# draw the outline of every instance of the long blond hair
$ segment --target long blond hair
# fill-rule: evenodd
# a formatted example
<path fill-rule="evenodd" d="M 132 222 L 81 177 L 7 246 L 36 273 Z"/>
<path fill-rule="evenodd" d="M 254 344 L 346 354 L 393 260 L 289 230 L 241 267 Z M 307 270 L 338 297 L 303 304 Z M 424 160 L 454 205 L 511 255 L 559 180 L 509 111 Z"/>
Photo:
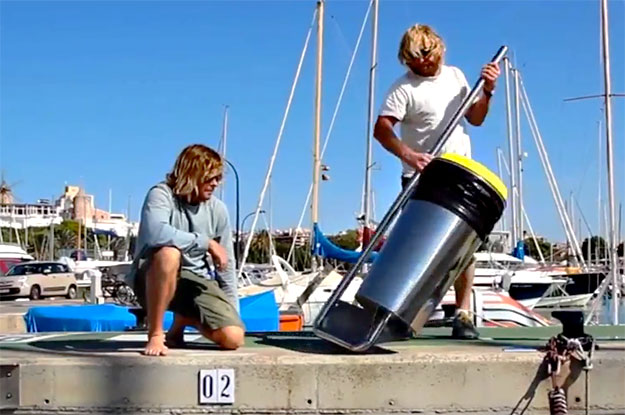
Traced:
<path fill-rule="evenodd" d="M 416 58 L 423 58 L 421 51 L 426 50 L 430 52 L 427 54 L 433 56 L 437 61 L 441 61 L 445 50 L 445 46 L 442 39 L 430 26 L 426 25 L 415 24 L 405 32 L 401 40 L 398 53 L 398 58 L 401 64 L 405 65 L 412 60 Z"/>
<path fill-rule="evenodd" d="M 214 150 L 202 144 L 193 144 L 184 148 L 177 158 L 172 171 L 166 175 L 166 182 L 176 196 L 181 198 L 189 204 L 199 199 L 199 186 L 210 178 L 221 173 L 223 169 L 223 164 L 222 157 Z"/>

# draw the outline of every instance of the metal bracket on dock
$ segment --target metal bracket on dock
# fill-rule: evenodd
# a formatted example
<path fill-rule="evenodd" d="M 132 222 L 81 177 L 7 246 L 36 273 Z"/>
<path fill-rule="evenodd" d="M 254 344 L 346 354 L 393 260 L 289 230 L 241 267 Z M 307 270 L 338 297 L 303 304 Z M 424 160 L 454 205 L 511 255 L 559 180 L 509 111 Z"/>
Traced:
<path fill-rule="evenodd" d="M 9 409 L 15 409 L 19 408 L 20 402 L 20 373 L 18 364 L 10 364 L 8 365 L 0 365 L 0 410 Z"/>

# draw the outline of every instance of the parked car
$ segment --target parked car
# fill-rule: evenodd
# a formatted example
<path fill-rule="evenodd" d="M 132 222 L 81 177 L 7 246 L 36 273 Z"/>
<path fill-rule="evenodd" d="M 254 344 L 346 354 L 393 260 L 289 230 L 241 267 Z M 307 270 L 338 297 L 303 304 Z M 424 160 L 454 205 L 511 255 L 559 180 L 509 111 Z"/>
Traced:
<path fill-rule="evenodd" d="M 77 291 L 77 283 L 74 274 L 70 271 L 66 265 L 56 262 L 36 262 L 32 261 L 14 265 L 4 276 L 0 276 L 0 296 L 5 297 L 28 297 L 33 300 L 39 299 L 45 296 L 64 296 L 69 299 L 76 299 Z"/>

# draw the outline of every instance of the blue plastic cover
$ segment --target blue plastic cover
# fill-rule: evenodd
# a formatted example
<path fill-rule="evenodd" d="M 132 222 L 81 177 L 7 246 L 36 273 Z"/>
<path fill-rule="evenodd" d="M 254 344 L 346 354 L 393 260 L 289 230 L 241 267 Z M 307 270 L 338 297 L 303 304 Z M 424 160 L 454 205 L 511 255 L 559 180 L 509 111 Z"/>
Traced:
<path fill-rule="evenodd" d="M 31 307 L 24 317 L 28 332 L 86 332 L 123 331 L 136 327 L 136 317 L 129 311 L 128 307 L 113 304 L 93 305 L 68 305 Z M 279 310 L 272 290 L 240 299 L 241 318 L 246 326 L 246 332 L 273 331 L 279 330 Z M 168 329 L 173 322 L 173 312 L 166 311 L 164 321 L 164 328 Z"/>
<path fill-rule="evenodd" d="M 518 241 L 516 246 L 514 247 L 512 255 L 517 258 L 521 260 L 524 260 L 525 252 L 525 245 L 524 241 Z"/>
<path fill-rule="evenodd" d="M 361 252 L 348 250 L 337 246 L 324 235 L 319 228 L 318 224 L 314 224 L 313 229 L 313 254 L 326 258 L 336 259 L 342 261 L 355 264 L 361 255 Z M 377 258 L 378 252 L 372 252 L 366 262 L 372 262 Z"/>

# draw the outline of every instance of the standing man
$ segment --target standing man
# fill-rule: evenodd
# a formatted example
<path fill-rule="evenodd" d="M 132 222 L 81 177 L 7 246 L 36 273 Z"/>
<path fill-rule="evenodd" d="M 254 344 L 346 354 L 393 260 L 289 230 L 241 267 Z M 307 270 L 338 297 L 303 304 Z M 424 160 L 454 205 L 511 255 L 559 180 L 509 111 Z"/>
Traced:
<path fill-rule="evenodd" d="M 383 102 L 374 130 L 374 135 L 384 148 L 399 158 L 402 163 L 402 187 L 406 186 L 415 171 L 421 172 L 433 157 L 430 152 L 450 120 L 470 91 L 466 78 L 460 69 L 444 64 L 445 47 L 442 39 L 433 29 L 426 25 L 417 24 L 406 31 L 400 43 L 398 55 L 400 63 L 408 68 L 407 72 L 394 83 Z M 472 263 L 455 282 L 456 306 L 456 313 L 453 324 L 452 336 L 461 339 L 474 339 L 479 336 L 470 313 L 470 299 L 475 267 Z M 489 63 L 482 68 L 481 76 L 485 81 L 481 96 L 474 101 L 465 115 L 466 121 L 475 126 L 480 126 L 485 119 L 500 71 L 497 64 Z M 460 154 L 467 157 L 471 157 L 471 145 L 464 121 L 461 121 L 452 133 L 442 151 Z M 399 121 L 401 125 L 401 139 L 395 134 L 394 127 Z"/>
<path fill-rule="evenodd" d="M 147 310 L 148 341 L 143 354 L 155 356 L 167 355 L 168 347 L 179 347 L 183 345 L 183 334 L 186 326 L 194 326 L 206 337 L 225 349 L 236 349 L 244 343 L 244 326 L 238 314 L 238 300 L 231 231 L 227 209 L 213 194 L 222 179 L 223 163 L 220 155 L 209 147 L 197 144 L 183 148 L 166 180 L 149 189 L 143 206 L 135 256 L 131 273 L 134 277 L 135 289 L 140 304 Z M 165 337 L 163 326 L 164 314 L 167 309 L 174 311 L 174 323 Z M 217 273 L 212 270 L 211 263 L 215 266 Z"/>

